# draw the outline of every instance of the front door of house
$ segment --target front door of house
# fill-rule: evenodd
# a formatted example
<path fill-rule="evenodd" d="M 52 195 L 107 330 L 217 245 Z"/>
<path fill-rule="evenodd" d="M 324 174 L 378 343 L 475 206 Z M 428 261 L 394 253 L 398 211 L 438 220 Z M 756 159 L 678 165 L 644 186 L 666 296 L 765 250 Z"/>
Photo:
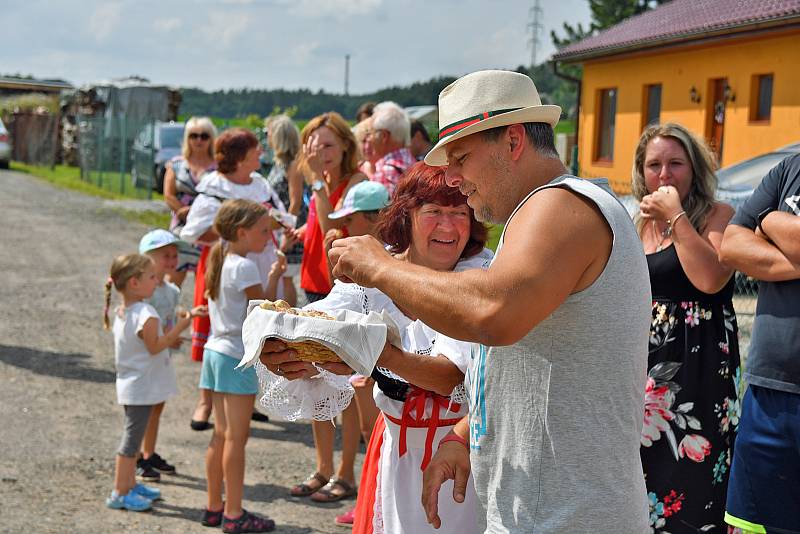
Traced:
<path fill-rule="evenodd" d="M 706 137 L 712 150 L 716 154 L 718 165 L 722 162 L 725 116 L 725 89 L 727 82 L 727 78 L 711 79 L 710 90 L 711 99 L 709 99 L 709 117 Z"/>

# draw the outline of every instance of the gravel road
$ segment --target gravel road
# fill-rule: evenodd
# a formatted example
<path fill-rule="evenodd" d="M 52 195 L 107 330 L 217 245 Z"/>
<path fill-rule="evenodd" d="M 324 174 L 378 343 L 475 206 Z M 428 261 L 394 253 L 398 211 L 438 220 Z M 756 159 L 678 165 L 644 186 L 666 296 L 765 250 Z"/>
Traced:
<path fill-rule="evenodd" d="M 210 532 L 198 523 L 205 500 L 204 455 L 210 434 L 190 430 L 188 423 L 196 396 L 199 367 L 184 351 L 174 358 L 181 395 L 168 403 L 162 418 L 158 452 L 177 465 L 178 476 L 163 477 L 160 486 L 165 498 L 150 514 L 108 510 L 103 503 L 112 486 L 114 456 L 121 432 L 122 412 L 115 399 L 112 334 L 102 330 L 103 285 L 113 256 L 137 250 L 138 239 L 148 228 L 126 220 L 102 200 L 63 190 L 21 173 L 0 170 L 0 418 L 0 532 Z M 276 519 L 278 533 L 348 532 L 333 523 L 334 516 L 352 506 L 353 500 L 323 506 L 288 497 L 288 487 L 313 470 L 314 451 L 309 424 L 274 422 L 254 423 L 249 444 L 244 507 Z M 191 301 L 190 286 L 184 302 Z"/>

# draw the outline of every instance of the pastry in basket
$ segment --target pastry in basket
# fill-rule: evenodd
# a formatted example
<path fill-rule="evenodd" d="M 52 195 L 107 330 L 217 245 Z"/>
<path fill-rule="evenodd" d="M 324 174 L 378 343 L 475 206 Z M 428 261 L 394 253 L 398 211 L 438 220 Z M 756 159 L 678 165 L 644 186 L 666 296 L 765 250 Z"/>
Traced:
<path fill-rule="evenodd" d="M 297 352 L 298 360 L 320 363 L 342 362 L 342 360 L 329 348 L 315 341 L 298 341 L 296 342 L 286 341 L 286 346 Z M 282 300 L 277 300 L 273 302 L 266 300 L 260 305 L 262 309 L 306 317 L 329 320 L 335 320 L 335 318 L 323 312 L 313 310 L 303 311 L 292 307 L 286 302 Z"/>

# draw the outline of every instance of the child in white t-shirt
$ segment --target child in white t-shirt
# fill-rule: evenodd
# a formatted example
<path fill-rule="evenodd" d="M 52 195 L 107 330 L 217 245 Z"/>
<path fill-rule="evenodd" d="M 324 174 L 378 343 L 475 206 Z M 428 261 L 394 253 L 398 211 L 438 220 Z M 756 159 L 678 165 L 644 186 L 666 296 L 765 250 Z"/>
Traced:
<path fill-rule="evenodd" d="M 206 457 L 208 498 L 201 522 L 206 526 L 222 526 L 225 532 L 267 532 L 275 527 L 274 521 L 242 510 L 242 501 L 245 461 L 244 449 L 248 438 L 253 405 L 258 388 L 258 380 L 254 368 L 236 369 L 244 353 L 242 329 L 249 299 L 275 299 L 279 280 L 286 268 L 285 258 L 280 258 L 272 264 L 266 281 L 260 274 L 258 266 L 252 258 L 263 250 L 271 240 L 271 220 L 265 207 L 252 201 L 240 199 L 223 202 L 214 220 L 214 229 L 221 239 L 212 247 L 205 272 L 211 327 L 211 334 L 204 348 L 200 387 L 211 391 L 216 421 Z M 221 497 L 224 483 L 225 500 Z"/>
<path fill-rule="evenodd" d="M 149 256 L 152 260 L 159 283 L 152 295 L 146 302 L 155 308 L 159 316 L 163 331 L 167 334 L 176 324 L 176 310 L 180 300 L 180 288 L 165 278 L 174 274 L 178 263 L 178 238 L 172 233 L 163 229 L 156 229 L 145 234 L 141 239 L 139 245 L 139 253 Z M 139 481 L 146 482 L 159 482 L 161 473 L 175 474 L 175 467 L 159 455 L 155 450 L 159 429 L 160 419 L 165 403 L 161 402 L 152 407 L 142 444 L 141 455 L 137 460 L 136 476 Z M 182 341 L 179 337 L 170 349 L 179 349 Z"/>
<path fill-rule="evenodd" d="M 164 335 L 157 311 L 143 300 L 151 297 L 158 283 L 152 259 L 145 255 L 132 254 L 116 258 L 112 264 L 105 290 L 104 328 L 109 329 L 108 315 L 112 285 L 122 295 L 122 306 L 116 311 L 113 327 L 117 375 L 116 384 L 118 403 L 124 406 L 125 414 L 124 432 L 116 459 L 114 489 L 105 504 L 110 508 L 143 511 L 149 509 L 153 500 L 160 498 L 160 491 L 137 483 L 135 475 L 136 460 L 152 407 L 177 394 L 177 383 L 167 349 L 175 343 L 180 333 L 188 327 L 192 316 L 204 314 L 206 309 L 199 307 L 179 319 L 173 329 Z"/>

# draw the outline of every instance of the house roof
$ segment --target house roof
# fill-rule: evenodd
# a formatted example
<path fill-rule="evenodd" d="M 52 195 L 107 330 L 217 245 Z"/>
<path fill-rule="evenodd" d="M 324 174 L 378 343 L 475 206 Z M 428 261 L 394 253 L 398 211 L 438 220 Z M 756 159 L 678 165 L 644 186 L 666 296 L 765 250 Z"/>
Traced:
<path fill-rule="evenodd" d="M 31 90 L 58 91 L 62 89 L 71 89 L 73 86 L 68 82 L 57 80 L 47 80 L 29 79 L 10 77 L 0 77 L 0 87 L 16 89 Z"/>
<path fill-rule="evenodd" d="M 800 23 L 800 0 L 673 0 L 654 9 L 625 20 L 597 34 L 570 45 L 554 54 L 553 61 L 577 62 L 583 60 L 664 45 L 697 40 L 718 35 L 748 31 L 773 26 L 780 26 Z"/>

